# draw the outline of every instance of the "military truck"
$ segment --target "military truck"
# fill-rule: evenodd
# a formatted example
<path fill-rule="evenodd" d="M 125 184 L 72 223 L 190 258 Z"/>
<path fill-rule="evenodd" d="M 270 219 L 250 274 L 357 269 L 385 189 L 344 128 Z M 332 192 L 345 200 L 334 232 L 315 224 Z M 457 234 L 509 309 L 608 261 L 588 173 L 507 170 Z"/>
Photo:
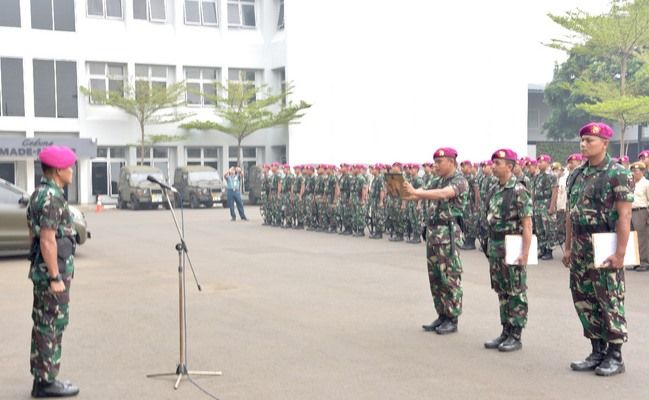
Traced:
<path fill-rule="evenodd" d="M 183 205 L 187 204 L 192 208 L 199 208 L 202 204 L 207 208 L 211 208 L 217 202 L 221 202 L 223 191 L 223 183 L 217 170 L 209 166 L 185 166 L 176 168 L 174 175 L 174 187 L 179 191 L 175 195 L 175 205 L 179 207 L 182 199 Z"/>
<path fill-rule="evenodd" d="M 166 180 L 160 169 L 150 166 L 126 166 L 121 168 L 118 186 L 118 208 L 129 208 L 133 210 L 144 209 L 156 209 L 161 204 L 166 201 L 161 189 L 158 185 L 147 180 L 147 176 L 151 175 L 162 182 Z"/>

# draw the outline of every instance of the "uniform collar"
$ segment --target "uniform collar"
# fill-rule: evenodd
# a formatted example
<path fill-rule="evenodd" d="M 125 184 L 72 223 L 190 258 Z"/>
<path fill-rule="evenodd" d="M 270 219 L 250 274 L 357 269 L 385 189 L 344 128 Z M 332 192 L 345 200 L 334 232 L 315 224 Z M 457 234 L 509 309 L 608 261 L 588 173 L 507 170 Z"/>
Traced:
<path fill-rule="evenodd" d="M 515 174 L 512 173 L 512 174 L 508 180 L 504 185 L 500 185 L 500 188 L 503 189 L 507 189 L 514 188 L 515 186 L 518 181 L 518 179 Z"/>
<path fill-rule="evenodd" d="M 53 179 L 43 176 L 41 179 L 41 184 L 49 187 L 53 189 L 59 195 L 63 195 L 63 190 L 57 185 Z"/>
<path fill-rule="evenodd" d="M 588 160 L 584 165 L 585 169 L 600 170 L 607 168 L 611 163 L 612 161 L 610 156 L 607 152 L 604 159 L 602 162 L 599 166 L 594 166 L 590 165 L 590 163 Z"/>

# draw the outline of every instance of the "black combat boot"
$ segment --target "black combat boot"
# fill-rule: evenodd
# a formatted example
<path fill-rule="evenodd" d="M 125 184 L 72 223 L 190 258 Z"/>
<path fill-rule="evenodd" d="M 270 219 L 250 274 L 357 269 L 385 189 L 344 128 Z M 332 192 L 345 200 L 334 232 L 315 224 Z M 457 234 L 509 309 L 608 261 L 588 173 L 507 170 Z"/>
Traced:
<path fill-rule="evenodd" d="M 395 242 L 400 242 L 404 240 L 403 235 L 394 235 L 396 236 L 392 236 L 389 240 Z"/>
<path fill-rule="evenodd" d="M 505 324 L 504 323 L 503 328 L 501 334 L 496 338 L 492 340 L 488 341 L 484 343 L 484 347 L 488 349 L 497 349 L 501 343 L 503 343 L 508 337 L 510 332 L 510 328 L 509 325 Z"/>
<path fill-rule="evenodd" d="M 443 335 L 452 333 L 457 332 L 458 326 L 458 320 L 455 316 L 455 318 L 450 317 L 446 317 L 444 322 L 436 328 L 435 327 L 435 332 L 440 335 Z"/>
<path fill-rule="evenodd" d="M 67 381 L 63 382 L 56 380 L 52 382 L 45 382 L 34 380 L 31 396 L 35 398 L 62 397 L 69 397 L 76 396 L 79 392 L 79 388 L 78 388 Z"/>
<path fill-rule="evenodd" d="M 552 249 L 544 249 L 543 253 L 541 257 L 541 260 L 552 260 L 553 258 Z"/>
<path fill-rule="evenodd" d="M 511 326 L 510 328 L 508 337 L 498 346 L 498 350 L 502 352 L 509 352 L 519 350 L 522 348 L 521 335 L 522 331 L 522 327 Z"/>
<path fill-rule="evenodd" d="M 585 360 L 572 362 L 570 365 L 571 369 L 575 371 L 588 371 L 593 370 L 599 366 L 604 360 L 606 356 L 607 347 L 607 343 L 600 339 L 591 339 L 592 351 L 591 353 Z"/>
<path fill-rule="evenodd" d="M 378 232 L 373 232 L 375 233 L 371 233 L 369 236 L 370 239 L 382 239 L 382 233 Z"/>
<path fill-rule="evenodd" d="M 435 331 L 437 327 L 439 327 L 445 320 L 446 322 L 447 317 L 443 315 L 440 315 L 439 317 L 430 324 L 428 325 L 422 325 L 422 329 L 425 331 L 430 332 Z"/>
<path fill-rule="evenodd" d="M 608 349 L 606 355 L 604 359 L 595 369 L 595 373 L 600 376 L 609 376 L 626 372 L 624 363 L 622 359 L 621 350 L 622 344 L 608 343 Z"/>
<path fill-rule="evenodd" d="M 476 248 L 475 243 L 475 239 L 473 238 L 467 238 L 465 241 L 464 245 L 459 247 L 462 250 L 475 250 Z"/>
<path fill-rule="evenodd" d="M 407 241 L 407 243 L 412 244 L 417 244 L 421 243 L 421 239 L 420 241 L 419 237 L 415 237 Z"/>

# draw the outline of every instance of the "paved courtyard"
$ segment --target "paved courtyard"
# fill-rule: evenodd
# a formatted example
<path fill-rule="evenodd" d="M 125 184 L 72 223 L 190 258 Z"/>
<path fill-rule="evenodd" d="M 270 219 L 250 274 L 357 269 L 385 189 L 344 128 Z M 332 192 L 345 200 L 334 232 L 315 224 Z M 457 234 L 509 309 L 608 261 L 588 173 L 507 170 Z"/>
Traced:
<path fill-rule="evenodd" d="M 185 211 L 187 241 L 191 258 L 204 290 L 199 293 L 188 270 L 187 287 L 190 370 L 223 370 L 222 377 L 196 379 L 198 383 L 221 399 L 307 400 L 328 399 L 647 399 L 649 387 L 649 273 L 627 273 L 627 306 L 630 340 L 623 350 L 628 373 L 612 378 L 599 378 L 592 374 L 571 372 L 569 362 L 584 357 L 589 349 L 570 301 L 567 271 L 559 264 L 560 250 L 555 252 L 555 261 L 529 268 L 530 322 L 523 334 L 524 350 L 507 355 L 483 349 L 482 342 L 499 334 L 498 301 L 489 286 L 487 261 L 479 251 L 464 252 L 464 313 L 460 320 L 459 333 L 444 337 L 422 331 L 419 326 L 435 318 L 428 285 L 423 246 L 261 226 L 258 209 L 247 207 L 250 222 L 231 222 L 227 211 L 220 208 Z M 93 239 L 79 249 L 72 292 L 71 323 L 64 336 L 61 377 L 80 385 L 82 399 L 208 399 L 185 380 L 175 392 L 172 378 L 147 379 L 145 374 L 175 370 L 178 357 L 178 283 L 175 227 L 167 210 L 127 212 L 115 209 L 86 213 Z M 0 359 L 5 370 L 0 375 L 0 399 L 28 399 L 31 385 L 28 360 L 32 285 L 27 278 L 27 261 L 20 258 L 0 259 L 1 284 L 0 297 Z"/>

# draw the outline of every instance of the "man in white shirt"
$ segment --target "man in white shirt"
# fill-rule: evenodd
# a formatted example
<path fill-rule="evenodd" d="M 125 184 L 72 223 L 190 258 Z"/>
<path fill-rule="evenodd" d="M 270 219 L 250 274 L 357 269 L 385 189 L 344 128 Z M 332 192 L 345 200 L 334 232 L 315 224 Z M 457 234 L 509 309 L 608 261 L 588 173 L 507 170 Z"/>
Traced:
<path fill-rule="evenodd" d="M 637 271 L 649 271 L 649 181 L 645 177 L 646 165 L 641 162 L 635 162 L 630 167 L 635 182 L 634 199 L 632 206 L 632 228 L 637 231 L 640 257 L 640 265 L 628 268 Z"/>

